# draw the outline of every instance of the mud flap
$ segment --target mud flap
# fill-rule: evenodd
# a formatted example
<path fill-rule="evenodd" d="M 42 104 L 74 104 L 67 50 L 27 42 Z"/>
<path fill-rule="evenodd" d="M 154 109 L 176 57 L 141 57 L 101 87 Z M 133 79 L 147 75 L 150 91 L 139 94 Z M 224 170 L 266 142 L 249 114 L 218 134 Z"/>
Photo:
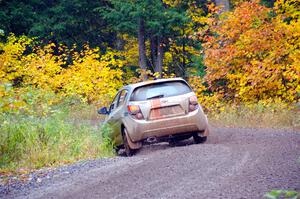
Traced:
<path fill-rule="evenodd" d="M 209 126 L 207 115 L 205 115 L 205 119 L 206 119 L 207 126 L 202 136 L 205 137 L 207 137 L 210 133 L 210 124 Z"/>
<path fill-rule="evenodd" d="M 142 147 L 142 143 L 140 142 L 133 142 L 126 131 L 125 132 L 125 136 L 127 137 L 127 141 L 130 148 L 133 149 L 140 149 Z"/>
<path fill-rule="evenodd" d="M 209 125 L 207 125 L 207 127 L 204 132 L 202 136 L 205 137 L 207 137 L 209 135 L 210 131 L 209 128 L 210 130 Z"/>

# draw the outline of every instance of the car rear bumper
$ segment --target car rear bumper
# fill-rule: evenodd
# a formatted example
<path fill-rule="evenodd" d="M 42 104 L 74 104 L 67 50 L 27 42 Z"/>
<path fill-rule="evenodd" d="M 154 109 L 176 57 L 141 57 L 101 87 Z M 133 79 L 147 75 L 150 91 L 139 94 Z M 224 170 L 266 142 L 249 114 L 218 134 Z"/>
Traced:
<path fill-rule="evenodd" d="M 205 115 L 200 107 L 198 109 L 185 115 L 162 119 L 149 121 L 143 120 L 138 120 L 134 119 L 130 116 L 126 117 L 124 123 L 128 131 L 129 136 L 132 141 L 135 142 L 144 140 L 150 137 L 160 137 L 177 134 L 191 132 L 203 131 L 203 132 L 207 129 L 208 123 L 206 115 Z"/>

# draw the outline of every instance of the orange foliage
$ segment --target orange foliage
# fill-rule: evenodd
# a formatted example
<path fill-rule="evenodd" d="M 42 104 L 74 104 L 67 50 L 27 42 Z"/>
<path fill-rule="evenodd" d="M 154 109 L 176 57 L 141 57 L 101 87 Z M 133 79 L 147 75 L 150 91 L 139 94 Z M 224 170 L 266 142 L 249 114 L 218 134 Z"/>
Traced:
<path fill-rule="evenodd" d="M 210 21 L 209 31 L 213 33 L 205 38 L 206 43 L 203 46 L 205 50 L 205 64 L 207 67 L 207 74 L 205 79 L 209 86 L 210 91 L 215 92 L 229 99 L 234 100 L 247 102 L 251 101 L 266 100 L 271 98 L 275 98 L 283 100 L 287 102 L 294 102 L 299 100 L 300 88 L 300 26 L 299 15 L 296 8 L 292 10 L 293 0 L 287 1 L 278 1 L 273 10 L 260 5 L 256 2 L 245 2 L 238 5 L 234 11 L 226 13 Z M 283 10 L 288 8 L 289 12 Z"/>

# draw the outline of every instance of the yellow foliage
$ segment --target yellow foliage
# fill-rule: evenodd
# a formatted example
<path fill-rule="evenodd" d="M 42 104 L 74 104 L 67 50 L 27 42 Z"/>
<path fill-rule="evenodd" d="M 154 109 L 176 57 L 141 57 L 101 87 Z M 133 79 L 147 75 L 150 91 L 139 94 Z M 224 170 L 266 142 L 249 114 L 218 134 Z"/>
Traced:
<path fill-rule="evenodd" d="M 218 112 L 223 110 L 224 104 L 224 94 L 222 93 L 209 93 L 207 88 L 205 85 L 204 79 L 198 76 L 192 76 L 187 80 L 194 91 L 201 105 L 205 110 L 207 112 Z"/>
<path fill-rule="evenodd" d="M 79 95 L 85 101 L 96 103 L 106 103 L 115 94 L 116 90 L 122 86 L 122 77 L 123 73 L 121 69 L 125 62 L 120 59 L 121 55 L 117 52 L 109 51 L 102 56 L 98 48 L 92 49 L 87 45 L 78 53 L 75 49 L 68 49 L 63 46 L 57 46 L 52 43 L 45 46 L 34 45 L 34 41 L 26 36 L 17 37 L 11 34 L 5 43 L 0 43 L 0 83 L 2 86 L 0 92 L 1 96 L 6 95 L 3 90 L 3 85 L 10 82 L 19 87 L 34 87 L 58 93 L 63 96 Z M 67 66 L 66 61 L 68 56 L 72 58 L 72 63 Z M 30 48 L 34 49 L 30 52 L 25 51 Z M 59 53 L 55 53 L 55 49 L 59 49 Z"/>
<path fill-rule="evenodd" d="M 170 6 L 171 7 L 175 7 L 181 4 L 182 4 L 182 0 L 163 0 L 163 1 L 165 4 Z"/>
<path fill-rule="evenodd" d="M 61 73 L 62 68 L 61 66 L 65 63 L 62 57 L 54 54 L 55 44 L 51 43 L 42 48 L 38 46 L 34 48 L 34 53 L 22 57 L 22 64 L 23 62 L 22 70 L 19 71 L 23 77 L 23 85 L 30 85 L 49 90 L 57 91 L 60 87 L 59 83 L 59 76 Z"/>
<path fill-rule="evenodd" d="M 99 54 L 99 49 L 91 49 L 86 46 L 84 50 L 79 53 L 75 52 L 73 55 L 73 64 L 66 69 L 62 69 L 62 73 L 59 77 L 64 94 L 69 95 L 77 94 L 83 97 L 84 100 L 88 100 L 90 102 L 96 102 L 101 104 L 106 103 L 115 95 L 116 90 L 122 86 L 121 77 L 122 79 L 122 73 L 121 68 L 123 65 L 123 61 L 115 59 L 116 53 L 110 52 L 100 57 Z"/>
<path fill-rule="evenodd" d="M 129 35 L 124 34 L 123 36 L 122 34 L 122 39 L 126 42 L 124 46 L 124 55 L 126 59 L 126 65 L 129 66 L 137 66 L 140 64 L 138 63 L 139 59 L 138 42 L 136 38 L 128 36 Z"/>
<path fill-rule="evenodd" d="M 15 80 L 17 80 L 17 78 L 21 78 L 24 70 L 23 68 L 23 64 L 22 60 L 23 54 L 26 49 L 26 47 L 33 41 L 25 36 L 22 36 L 18 38 L 12 34 L 8 37 L 8 41 L 5 43 L 0 43 L 0 83 L 6 83 Z"/>

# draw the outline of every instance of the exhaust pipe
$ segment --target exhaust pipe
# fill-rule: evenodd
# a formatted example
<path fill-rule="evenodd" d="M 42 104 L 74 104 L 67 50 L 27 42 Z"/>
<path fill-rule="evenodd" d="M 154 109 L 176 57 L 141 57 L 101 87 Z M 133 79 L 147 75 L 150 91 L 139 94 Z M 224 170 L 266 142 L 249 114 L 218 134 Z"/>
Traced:
<path fill-rule="evenodd" d="M 155 137 L 149 137 L 145 140 L 149 143 L 153 143 L 157 142 L 157 138 Z"/>

